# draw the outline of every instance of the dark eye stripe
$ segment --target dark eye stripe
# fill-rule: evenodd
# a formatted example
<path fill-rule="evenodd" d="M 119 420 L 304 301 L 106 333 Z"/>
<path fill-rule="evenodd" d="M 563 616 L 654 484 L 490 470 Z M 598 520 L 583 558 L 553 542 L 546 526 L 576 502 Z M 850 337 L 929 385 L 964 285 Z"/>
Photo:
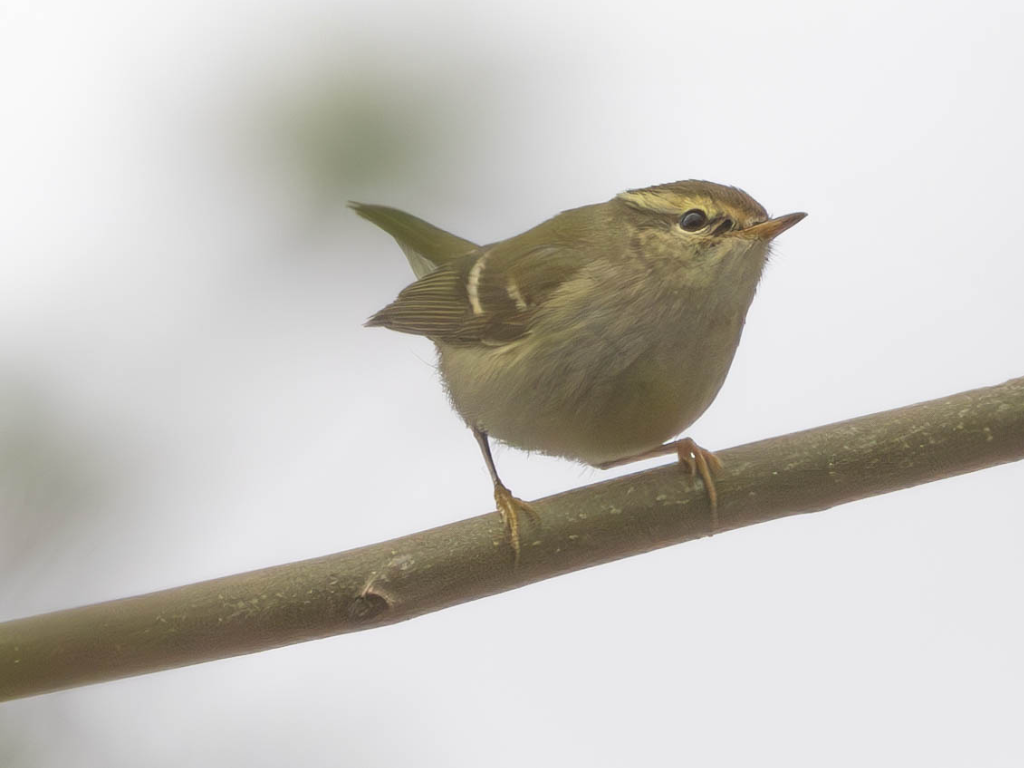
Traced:
<path fill-rule="evenodd" d="M 714 230 L 712 234 L 715 236 L 719 236 L 731 230 L 735 223 L 729 218 L 724 218 L 718 226 Z"/>

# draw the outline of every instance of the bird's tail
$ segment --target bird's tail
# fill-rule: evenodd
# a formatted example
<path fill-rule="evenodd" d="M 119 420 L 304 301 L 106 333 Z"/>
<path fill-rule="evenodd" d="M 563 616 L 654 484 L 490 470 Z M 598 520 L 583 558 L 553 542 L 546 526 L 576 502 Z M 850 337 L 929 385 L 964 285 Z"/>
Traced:
<path fill-rule="evenodd" d="M 426 275 L 456 258 L 480 251 L 478 245 L 434 226 L 423 220 L 397 209 L 379 205 L 349 202 L 348 206 L 359 215 L 375 224 L 393 237 L 404 252 L 417 278 Z"/>

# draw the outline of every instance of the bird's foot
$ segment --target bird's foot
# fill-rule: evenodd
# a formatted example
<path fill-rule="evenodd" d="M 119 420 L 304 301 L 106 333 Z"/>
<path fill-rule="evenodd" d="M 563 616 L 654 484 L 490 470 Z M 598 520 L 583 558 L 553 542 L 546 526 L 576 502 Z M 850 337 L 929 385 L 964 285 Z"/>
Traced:
<path fill-rule="evenodd" d="M 689 437 L 665 444 L 639 454 L 599 464 L 597 468 L 604 469 L 620 466 L 642 460 L 675 453 L 681 465 L 685 467 L 691 476 L 700 476 L 707 490 L 711 515 L 711 533 L 718 532 L 717 491 L 712 475 L 722 469 L 722 462 L 715 454 L 699 446 Z"/>
<path fill-rule="evenodd" d="M 688 471 L 691 476 L 699 475 L 705 486 L 708 496 L 711 515 L 711 530 L 714 534 L 718 529 L 717 500 L 717 491 L 712 475 L 722 470 L 722 462 L 715 454 L 699 446 L 690 438 L 685 438 L 668 444 L 674 448 L 680 462 Z"/>
<path fill-rule="evenodd" d="M 539 516 L 534 506 L 512 495 L 511 491 L 502 484 L 498 483 L 494 487 L 494 496 L 498 511 L 508 532 L 510 545 L 513 551 L 515 565 L 519 565 L 521 546 L 520 537 L 519 514 L 524 513 L 535 522 L 539 522 Z"/>

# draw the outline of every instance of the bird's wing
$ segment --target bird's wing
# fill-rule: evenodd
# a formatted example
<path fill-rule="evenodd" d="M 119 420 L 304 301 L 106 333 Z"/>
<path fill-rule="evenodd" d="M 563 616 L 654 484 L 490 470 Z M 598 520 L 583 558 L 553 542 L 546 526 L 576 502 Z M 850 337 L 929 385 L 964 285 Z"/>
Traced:
<path fill-rule="evenodd" d="M 505 242 L 485 252 L 459 258 L 428 274 L 403 290 L 395 301 L 371 317 L 367 326 L 384 326 L 397 331 L 427 336 L 448 343 L 501 345 L 528 335 L 533 320 L 548 298 L 587 262 L 580 252 L 562 246 L 544 245 L 520 249 Z"/>
<path fill-rule="evenodd" d="M 359 215 L 375 224 L 393 237 L 404 252 L 417 278 L 421 278 L 457 258 L 480 251 L 479 245 L 454 235 L 410 214 L 387 206 L 350 202 L 349 206 Z"/>

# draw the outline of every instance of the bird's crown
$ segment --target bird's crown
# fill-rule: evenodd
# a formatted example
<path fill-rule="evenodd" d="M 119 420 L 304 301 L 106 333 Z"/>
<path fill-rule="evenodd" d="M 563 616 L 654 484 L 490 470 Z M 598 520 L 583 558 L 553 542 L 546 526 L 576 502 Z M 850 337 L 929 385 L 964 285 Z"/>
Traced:
<path fill-rule="evenodd" d="M 693 211 L 703 215 L 708 220 L 728 220 L 741 229 L 768 220 L 767 212 L 757 201 L 738 188 L 706 181 L 689 180 L 675 182 L 619 193 L 618 198 L 638 210 L 667 215 L 678 216 Z"/>

